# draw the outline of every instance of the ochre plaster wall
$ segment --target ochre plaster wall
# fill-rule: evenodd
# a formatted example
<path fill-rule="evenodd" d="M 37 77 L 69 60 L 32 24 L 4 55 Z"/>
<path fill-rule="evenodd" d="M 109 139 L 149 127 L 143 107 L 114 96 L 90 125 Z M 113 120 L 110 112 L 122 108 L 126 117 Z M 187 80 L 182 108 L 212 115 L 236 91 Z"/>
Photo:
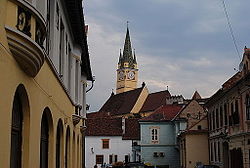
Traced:
<path fill-rule="evenodd" d="M 24 88 L 27 95 L 28 103 L 24 110 L 25 116 L 25 123 L 22 134 L 23 139 L 22 146 L 22 166 L 26 168 L 40 167 L 40 144 L 41 120 L 43 112 L 46 107 L 50 110 L 51 114 L 50 132 L 49 159 L 49 168 L 55 167 L 56 132 L 58 120 L 62 118 L 63 128 L 64 143 L 65 141 L 66 129 L 69 125 L 70 131 L 70 145 L 72 148 L 73 130 L 75 133 L 75 143 L 78 138 L 81 139 L 80 127 L 81 121 L 77 126 L 73 126 L 72 119 L 72 115 L 74 112 L 74 106 L 71 102 L 65 91 L 56 77 L 51 68 L 48 60 L 45 61 L 41 69 L 35 78 L 32 78 L 26 75 L 21 69 L 9 51 L 4 24 L 5 26 L 5 8 L 7 4 L 7 0 L 0 0 L 0 44 L 0 69 L 1 73 L 0 78 L 0 130 L 1 134 L 0 143 L 0 167 L 5 168 L 10 167 L 10 157 L 11 135 L 12 104 L 13 104 L 14 97 L 17 87 L 21 84 Z M 73 152 L 71 149 L 70 154 L 70 168 L 72 164 L 72 160 Z M 65 151 L 65 145 L 62 145 L 60 150 Z M 81 163 L 76 163 L 79 168 Z M 79 159 L 81 154 L 77 155 Z M 81 144 L 79 142 L 79 149 Z M 62 165 L 64 162 L 62 159 Z"/>
<path fill-rule="evenodd" d="M 186 162 L 187 168 L 194 168 L 196 164 L 196 162 L 202 162 L 203 164 L 207 164 L 209 163 L 209 159 L 208 142 L 208 137 L 207 133 L 202 133 L 204 134 L 187 134 L 185 138 L 186 142 Z"/>

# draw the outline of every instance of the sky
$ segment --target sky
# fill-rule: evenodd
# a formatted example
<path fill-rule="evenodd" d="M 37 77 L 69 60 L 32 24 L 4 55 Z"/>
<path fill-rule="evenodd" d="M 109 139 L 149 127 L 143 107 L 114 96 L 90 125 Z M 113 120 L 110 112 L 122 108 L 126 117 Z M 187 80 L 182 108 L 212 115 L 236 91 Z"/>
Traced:
<path fill-rule="evenodd" d="M 120 49 L 123 49 L 126 32 L 127 22 L 129 20 L 129 27 L 132 46 L 135 49 L 139 71 L 139 76 L 138 87 L 144 82 L 151 93 L 168 89 L 171 95 L 182 95 L 186 98 L 190 98 L 197 89 L 202 97 L 207 98 L 213 95 L 227 79 L 237 72 L 242 57 L 244 46 L 250 47 L 250 19 L 249 0 L 225 0 L 225 2 L 239 53 L 238 55 L 231 36 L 225 13 L 224 13 L 222 0 L 86 0 L 82 2 L 84 6 L 85 24 L 89 25 L 88 37 L 88 41 L 92 72 L 96 79 L 92 90 L 87 93 L 87 102 L 90 106 L 89 112 L 98 111 L 108 98 L 116 87 L 116 72 Z"/>

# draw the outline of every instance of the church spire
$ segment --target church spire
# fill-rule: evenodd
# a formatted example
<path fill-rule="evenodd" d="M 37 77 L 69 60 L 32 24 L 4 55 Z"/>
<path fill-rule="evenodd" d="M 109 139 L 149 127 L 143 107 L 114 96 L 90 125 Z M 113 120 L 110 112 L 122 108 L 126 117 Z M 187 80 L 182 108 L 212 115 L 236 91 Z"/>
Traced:
<path fill-rule="evenodd" d="M 122 59 L 122 55 L 121 50 L 120 48 L 120 53 L 119 60 L 118 64 L 121 64 L 123 62 Z"/>
<path fill-rule="evenodd" d="M 133 59 L 132 50 L 130 38 L 129 31 L 129 29 L 127 25 L 127 29 L 125 41 L 123 53 L 123 60 L 124 62 L 128 62 L 129 63 L 129 67 L 132 67 L 133 65 Z"/>
<path fill-rule="evenodd" d="M 136 64 L 137 64 L 135 53 L 135 48 L 134 51 L 134 56 L 133 63 Z"/>

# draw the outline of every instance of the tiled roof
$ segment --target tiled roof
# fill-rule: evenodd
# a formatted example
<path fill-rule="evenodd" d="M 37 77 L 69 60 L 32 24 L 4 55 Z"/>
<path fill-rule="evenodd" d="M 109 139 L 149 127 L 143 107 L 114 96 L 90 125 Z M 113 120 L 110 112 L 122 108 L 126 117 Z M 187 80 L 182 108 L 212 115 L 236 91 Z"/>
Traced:
<path fill-rule="evenodd" d="M 87 113 L 87 118 L 97 118 L 106 117 L 110 117 L 109 114 L 110 113 L 98 112 L 100 111 L 96 112 Z"/>
<path fill-rule="evenodd" d="M 169 121 L 173 119 L 179 112 L 182 109 L 182 105 L 167 105 L 163 106 L 159 108 L 153 113 L 147 117 L 144 118 L 139 121 L 155 121 L 153 122 L 162 121 Z"/>
<path fill-rule="evenodd" d="M 123 139 L 126 140 L 139 140 L 140 138 L 140 127 L 139 122 L 138 120 L 140 119 L 126 119 L 125 122 L 125 134 L 123 135 Z"/>
<path fill-rule="evenodd" d="M 168 90 L 163 91 L 149 94 L 145 102 L 140 111 L 141 112 L 148 112 L 156 110 L 158 108 L 163 105 L 166 105 L 166 98 L 171 96 Z"/>
<path fill-rule="evenodd" d="M 236 74 L 229 79 L 222 85 L 223 89 L 227 89 L 231 88 L 234 84 L 242 78 L 242 76 L 241 72 L 237 72 Z"/>
<path fill-rule="evenodd" d="M 135 104 L 139 97 L 143 88 L 140 88 L 136 89 L 118 94 L 114 95 L 111 95 L 110 97 L 102 107 L 99 111 L 99 112 L 110 113 L 108 114 L 112 116 L 126 114 L 130 113 Z"/>
<path fill-rule="evenodd" d="M 121 136 L 122 134 L 122 118 L 88 118 L 86 122 L 87 129 L 86 130 L 86 136 Z"/>

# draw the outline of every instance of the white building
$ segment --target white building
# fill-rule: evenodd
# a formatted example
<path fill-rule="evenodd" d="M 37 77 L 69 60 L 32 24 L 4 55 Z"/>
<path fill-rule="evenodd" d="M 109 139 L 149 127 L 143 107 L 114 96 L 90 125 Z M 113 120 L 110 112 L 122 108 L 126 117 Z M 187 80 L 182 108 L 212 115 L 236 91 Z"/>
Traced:
<path fill-rule="evenodd" d="M 132 119 L 112 118 L 105 118 L 101 117 L 89 118 L 88 116 L 87 123 L 87 127 L 85 141 L 85 156 L 86 156 L 85 160 L 86 168 L 93 168 L 96 164 L 99 168 L 103 164 L 110 164 L 118 162 L 125 162 L 134 161 L 134 156 L 136 155 L 133 151 L 133 143 L 139 140 L 139 125 L 136 119 Z M 126 127 L 129 123 L 130 126 L 132 122 L 134 127 Z M 133 129 L 133 131 L 130 130 Z"/>

